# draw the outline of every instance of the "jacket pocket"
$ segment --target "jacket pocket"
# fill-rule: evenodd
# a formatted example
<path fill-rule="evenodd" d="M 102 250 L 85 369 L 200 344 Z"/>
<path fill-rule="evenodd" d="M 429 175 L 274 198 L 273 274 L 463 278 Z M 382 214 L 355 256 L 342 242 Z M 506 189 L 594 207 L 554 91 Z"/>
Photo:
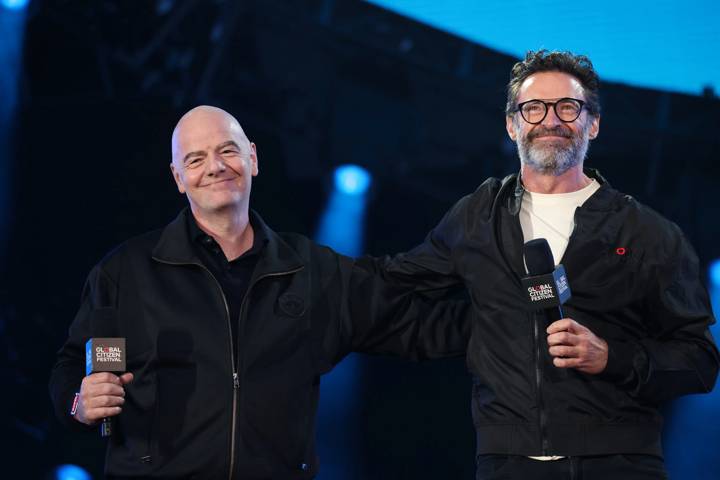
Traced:
<path fill-rule="evenodd" d="M 125 387 L 126 391 L 126 401 L 121 414 L 117 417 L 115 430 L 110 441 L 106 469 L 108 475 L 139 476 L 149 475 L 153 470 L 154 455 L 152 445 L 152 427 L 157 412 L 155 375 L 150 365 L 153 352 L 147 351 L 140 354 L 135 354 L 128 358 L 128 370 L 134 374 L 133 382 Z"/>

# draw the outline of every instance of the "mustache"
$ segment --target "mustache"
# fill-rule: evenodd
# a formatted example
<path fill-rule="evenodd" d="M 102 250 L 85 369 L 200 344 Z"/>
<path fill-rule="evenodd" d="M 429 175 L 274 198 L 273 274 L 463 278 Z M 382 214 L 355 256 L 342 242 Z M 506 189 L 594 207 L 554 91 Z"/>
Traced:
<path fill-rule="evenodd" d="M 530 132 L 529 132 L 527 136 L 528 140 L 532 140 L 539 137 L 548 136 L 556 136 L 568 138 L 571 138 L 573 135 L 571 131 L 562 125 L 559 125 L 554 127 L 539 127 Z"/>

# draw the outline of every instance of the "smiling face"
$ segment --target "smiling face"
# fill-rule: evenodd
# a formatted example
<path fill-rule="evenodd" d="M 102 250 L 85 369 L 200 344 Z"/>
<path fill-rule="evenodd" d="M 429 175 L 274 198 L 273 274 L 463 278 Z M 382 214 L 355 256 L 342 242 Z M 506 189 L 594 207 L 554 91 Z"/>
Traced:
<path fill-rule="evenodd" d="M 540 124 L 528 124 L 518 112 L 506 117 L 506 128 L 511 139 L 517 142 L 519 156 L 523 165 L 541 174 L 559 176 L 573 168 L 581 168 L 589 145 L 589 141 L 597 136 L 599 129 L 599 117 L 591 115 L 584 109 L 574 122 L 563 122 L 557 116 L 554 110 L 551 106 Z M 585 99 L 583 86 L 574 76 L 560 72 L 550 71 L 537 73 L 528 77 L 519 87 L 517 100 L 518 104 L 530 100 L 536 99 L 550 102 L 565 98 Z"/>
<path fill-rule="evenodd" d="M 238 122 L 226 112 L 214 107 L 201 106 L 194 109 L 183 116 L 176 127 L 172 139 L 172 158 L 171 169 L 179 191 L 187 196 L 193 212 L 201 214 L 206 213 L 216 213 L 223 210 L 239 208 L 246 211 L 249 205 L 252 177 L 258 175 L 257 155 L 255 145 L 249 142 Z"/>

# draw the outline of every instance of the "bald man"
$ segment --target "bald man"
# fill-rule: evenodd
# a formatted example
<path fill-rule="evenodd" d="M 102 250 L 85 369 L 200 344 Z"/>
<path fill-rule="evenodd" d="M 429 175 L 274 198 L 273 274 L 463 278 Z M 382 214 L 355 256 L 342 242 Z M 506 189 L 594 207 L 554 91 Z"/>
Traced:
<path fill-rule="evenodd" d="M 183 115 L 173 132 L 171 170 L 179 191 L 187 196 L 189 206 L 166 228 L 133 238 L 111 252 L 91 271 L 83 293 L 83 301 L 51 375 L 50 388 L 57 415 L 67 425 L 90 429 L 105 417 L 115 418 L 116 429 L 108 444 L 105 472 L 108 478 L 312 479 L 318 470 L 314 436 L 320 377 L 351 351 L 393 354 L 416 359 L 464 354 L 469 327 L 467 305 L 462 302 L 440 302 L 385 285 L 369 260 L 352 260 L 299 235 L 274 233 L 249 206 L 252 178 L 260 173 L 257 151 L 234 117 L 216 107 L 200 106 Z M 127 339 L 127 374 L 84 373 L 84 343 L 91 337 L 121 336 Z"/>

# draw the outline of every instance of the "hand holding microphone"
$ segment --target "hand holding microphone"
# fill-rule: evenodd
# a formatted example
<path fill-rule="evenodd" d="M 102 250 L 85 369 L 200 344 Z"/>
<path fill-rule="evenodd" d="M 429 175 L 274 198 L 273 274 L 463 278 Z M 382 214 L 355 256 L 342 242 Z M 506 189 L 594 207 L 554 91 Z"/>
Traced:
<path fill-rule="evenodd" d="M 74 418 L 87 425 L 95 425 L 104 418 L 112 417 L 121 413 L 125 394 L 123 386 L 131 382 L 133 378 L 133 373 L 125 373 L 119 376 L 109 372 L 100 372 L 90 374 L 83 379 L 77 401 L 77 405 Z"/>
<path fill-rule="evenodd" d="M 556 267 L 550 246 L 545 238 L 538 238 L 525 243 L 523 251 L 526 266 L 529 276 L 523 279 L 523 284 L 527 291 L 528 305 L 532 310 L 543 310 L 548 325 L 546 329 L 548 350 L 552 358 L 553 365 L 559 368 L 573 368 L 586 374 L 597 374 L 603 371 L 607 365 L 608 351 L 607 342 L 582 325 L 570 318 L 565 318 L 562 306 L 571 296 L 568 280 L 562 265 Z"/>
<path fill-rule="evenodd" d="M 77 420 L 88 425 L 94 425 L 101 420 L 101 436 L 106 437 L 112 435 L 112 425 L 111 418 L 120 414 L 125 400 L 124 386 L 133 380 L 133 374 L 126 371 L 125 338 L 92 338 L 86 342 L 86 377 L 82 380 L 81 387 L 74 400 L 71 413 Z"/>
<path fill-rule="evenodd" d="M 554 322 L 547 328 L 549 352 L 553 358 L 553 364 L 560 368 L 573 368 L 581 372 L 589 374 L 597 374 L 603 371 L 607 365 L 608 353 L 608 346 L 606 341 L 595 335 L 592 331 L 570 318 L 565 318 Z"/>

